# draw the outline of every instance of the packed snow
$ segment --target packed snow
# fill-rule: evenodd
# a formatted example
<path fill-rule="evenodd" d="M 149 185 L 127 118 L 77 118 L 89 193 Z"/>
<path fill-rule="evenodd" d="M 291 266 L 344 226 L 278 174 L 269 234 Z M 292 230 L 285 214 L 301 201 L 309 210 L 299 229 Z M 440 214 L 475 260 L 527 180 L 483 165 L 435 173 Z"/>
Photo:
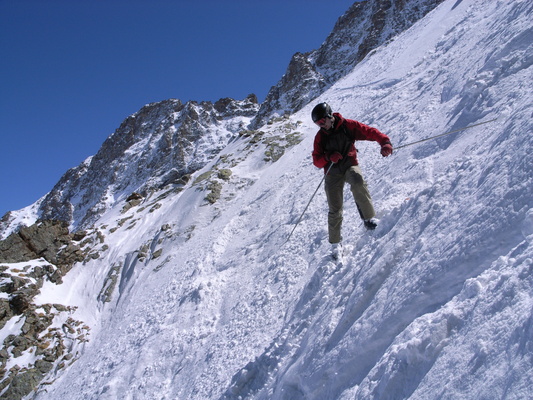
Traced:
<path fill-rule="evenodd" d="M 90 325 L 90 342 L 76 345 L 77 360 L 41 386 L 36 399 L 322 399 L 533 399 L 533 149 L 532 120 L 533 4 L 527 0 L 448 0 L 390 43 L 376 50 L 318 99 L 294 115 L 260 129 L 268 136 L 279 136 L 288 124 L 304 138 L 275 162 L 265 161 L 265 144 L 244 137 L 231 142 L 213 162 L 194 175 L 182 191 L 158 194 L 124 213 L 121 204 L 103 215 L 94 227 L 105 237 L 100 258 L 74 267 L 60 286 L 47 282 L 37 301 L 77 306 L 74 317 Z M 341 263 L 330 260 L 326 227 L 327 207 L 323 190 L 319 190 L 288 243 L 287 238 L 323 176 L 310 162 L 315 129 L 308 115 L 318 101 L 327 101 L 335 111 L 381 129 L 398 146 L 492 119 L 496 121 L 397 150 L 391 157 L 382 158 L 375 142 L 358 142 L 359 158 L 381 223 L 373 233 L 364 229 L 350 194 L 346 189 L 343 232 L 345 253 Z M 232 174 L 216 204 L 208 204 L 199 179 L 207 171 L 230 167 Z M 112 298 L 106 303 L 100 295 L 114 272 L 117 278 Z M 15 317 L 0 333 L 2 338 L 22 327 Z"/>

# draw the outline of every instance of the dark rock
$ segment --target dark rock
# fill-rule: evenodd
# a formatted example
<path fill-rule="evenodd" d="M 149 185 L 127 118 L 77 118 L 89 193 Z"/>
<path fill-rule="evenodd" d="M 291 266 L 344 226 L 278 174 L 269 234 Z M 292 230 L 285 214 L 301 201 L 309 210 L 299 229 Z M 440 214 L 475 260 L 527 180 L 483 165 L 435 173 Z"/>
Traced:
<path fill-rule="evenodd" d="M 134 200 L 142 200 L 143 198 L 143 196 L 138 193 L 134 192 L 128 196 L 126 200 L 126 202 L 128 202 Z"/>
<path fill-rule="evenodd" d="M 87 235 L 87 231 L 83 230 L 82 231 L 78 231 L 73 234 L 72 239 L 74 241 L 78 242 L 84 239 Z"/>
<path fill-rule="evenodd" d="M 351 72 L 355 65 L 364 59 L 371 51 L 384 44 L 395 36 L 411 26 L 444 0 L 409 1 L 403 0 L 371 0 L 362 2 L 355 2 L 344 15 L 339 18 L 332 32 L 326 39 L 319 49 L 303 54 L 298 52 L 292 57 L 286 72 L 279 82 L 271 88 L 250 126 L 253 129 L 257 129 L 266 122 L 279 110 L 292 113 L 297 111 L 324 92 L 339 79 Z"/>
<path fill-rule="evenodd" d="M 107 197 L 110 191 L 119 192 L 133 187 L 137 193 L 147 193 L 185 175 L 196 171 L 204 166 L 223 149 L 242 127 L 235 125 L 227 125 L 229 131 L 221 131 L 220 135 L 213 135 L 213 130 L 217 130 L 221 119 L 243 116 L 254 116 L 259 108 L 256 95 L 250 95 L 244 100 L 222 99 L 215 103 L 190 101 L 184 104 L 180 100 L 172 99 L 147 105 L 124 121 L 120 126 L 103 144 L 98 153 L 79 166 L 67 171 L 39 206 L 39 212 L 43 219 L 57 219 L 66 221 L 77 229 L 84 229 L 90 227 L 102 213 L 112 206 Z M 164 177 L 170 168 L 176 168 L 176 177 Z M 131 148 L 145 140 L 146 145 L 132 153 Z"/>
<path fill-rule="evenodd" d="M 13 315 L 9 300 L 7 299 L 2 298 L 1 300 L 0 298 L 0 329 L 4 327 L 5 324 Z"/>
<path fill-rule="evenodd" d="M 44 376 L 39 370 L 34 368 L 27 371 L 18 373 L 19 374 L 14 375 L 8 386 L 7 390 L 0 395 L 0 400 L 17 400 L 21 399 L 32 392 L 38 385 Z"/>
<path fill-rule="evenodd" d="M 49 371 L 53 369 L 53 363 L 47 361 L 41 360 L 37 360 L 35 363 L 35 368 L 40 372 L 43 374 L 45 374 L 49 372 Z"/>
<path fill-rule="evenodd" d="M 15 315 L 19 315 L 21 314 L 30 307 L 31 303 L 30 299 L 29 299 L 25 296 L 21 294 L 17 294 L 10 299 L 9 302 L 12 312 Z"/>

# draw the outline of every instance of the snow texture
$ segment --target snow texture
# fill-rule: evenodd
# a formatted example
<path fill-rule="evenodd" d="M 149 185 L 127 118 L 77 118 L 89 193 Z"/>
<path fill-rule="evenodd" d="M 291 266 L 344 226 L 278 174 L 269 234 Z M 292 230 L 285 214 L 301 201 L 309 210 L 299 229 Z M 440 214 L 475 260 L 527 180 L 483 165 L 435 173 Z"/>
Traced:
<path fill-rule="evenodd" d="M 90 325 L 90 341 L 77 349 L 77 362 L 46 380 L 36 399 L 258 399 L 533 399 L 533 148 L 532 119 L 533 3 L 527 0 L 448 0 L 385 46 L 380 47 L 313 103 L 283 121 L 262 127 L 266 136 L 276 136 L 287 123 L 305 133 L 303 141 L 290 149 L 276 162 L 264 161 L 265 145 L 244 137 L 231 142 L 208 166 L 196 173 L 182 191 L 150 200 L 123 213 L 118 205 L 106 212 L 95 225 L 109 248 L 97 259 L 73 268 L 60 287 L 47 282 L 38 301 L 78 306 L 74 317 Z M 325 194 L 320 190 L 288 243 L 284 243 L 322 176 L 312 164 L 310 156 L 315 129 L 308 115 L 317 101 L 326 101 L 345 116 L 374 126 L 389 135 L 396 146 L 495 118 L 494 122 L 398 150 L 389 158 L 381 158 L 376 142 L 358 142 L 359 157 L 381 224 L 370 234 L 363 227 L 347 190 L 343 231 L 345 245 L 344 262 L 335 264 L 328 257 Z M 194 180 L 230 158 L 232 175 L 223 186 L 220 199 L 212 206 L 204 200 L 206 193 Z M 109 303 L 98 298 L 113 269 L 118 273 L 115 291 Z M 0 338 L 21 327 L 15 319 L 0 332 Z"/>

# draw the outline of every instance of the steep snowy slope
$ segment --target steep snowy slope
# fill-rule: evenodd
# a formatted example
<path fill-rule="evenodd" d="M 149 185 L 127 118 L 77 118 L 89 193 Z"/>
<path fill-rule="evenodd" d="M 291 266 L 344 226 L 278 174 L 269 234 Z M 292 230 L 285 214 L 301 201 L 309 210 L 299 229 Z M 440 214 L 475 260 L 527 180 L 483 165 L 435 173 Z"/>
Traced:
<path fill-rule="evenodd" d="M 127 209 L 120 203 L 101 216 L 95 228 L 101 238 L 99 258 L 75 266 L 60 285 L 46 283 L 38 300 L 43 303 L 61 303 L 79 307 L 72 316 L 90 325 L 90 342 L 72 345 L 77 360 L 64 369 L 54 369 L 35 395 L 37 399 L 409 399 L 531 398 L 533 394 L 533 189 L 532 80 L 533 5 L 529 1 L 448 0 L 389 44 L 378 49 L 318 99 L 298 113 L 232 140 L 223 151 L 183 187 L 165 188 Z M 326 101 L 347 117 L 363 121 L 389 134 L 396 146 L 497 117 L 495 122 L 399 150 L 391 157 L 383 160 L 375 143 L 359 143 L 360 158 L 381 222 L 375 233 L 365 232 L 346 190 L 344 237 L 348 250 L 343 263 L 334 264 L 328 257 L 325 196 L 320 190 L 288 244 L 285 240 L 322 177 L 309 159 L 315 130 L 308 113 L 317 101 Z M 208 194 L 221 192 L 215 202 L 205 200 Z"/>

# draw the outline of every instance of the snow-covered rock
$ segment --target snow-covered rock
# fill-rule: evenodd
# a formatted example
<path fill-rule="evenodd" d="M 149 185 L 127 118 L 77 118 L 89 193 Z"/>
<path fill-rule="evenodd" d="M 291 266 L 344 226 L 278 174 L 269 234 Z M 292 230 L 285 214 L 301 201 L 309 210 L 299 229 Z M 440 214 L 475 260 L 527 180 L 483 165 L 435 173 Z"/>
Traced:
<path fill-rule="evenodd" d="M 60 285 L 45 281 L 35 304 L 63 304 L 73 308 L 71 318 L 88 326 L 88 342 L 69 342 L 76 361 L 53 364 L 31 399 L 301 399 L 312 400 L 383 399 L 524 399 L 533 397 L 533 249 L 532 242 L 533 188 L 532 81 L 533 6 L 530 1 L 445 0 L 418 22 L 375 49 L 315 100 L 302 108 L 254 129 L 227 128 L 236 133 L 183 182 L 150 186 L 154 191 L 129 198 L 136 188 L 131 174 L 111 179 L 110 194 L 122 193 L 95 215 L 90 232 L 93 257 L 75 265 Z M 382 158 L 375 142 L 358 142 L 359 158 L 381 223 L 372 234 L 364 229 L 350 194 L 346 191 L 343 233 L 346 251 L 343 262 L 334 264 L 328 256 L 325 195 L 319 190 L 290 240 L 286 241 L 323 175 L 312 165 L 310 156 L 315 130 L 309 116 L 315 101 L 327 101 L 337 112 L 383 130 L 397 147 L 462 127 L 496 119 L 489 123 L 398 150 L 391 157 Z M 140 159 L 151 159 L 145 139 L 158 136 L 154 133 L 117 146 L 117 154 L 132 157 L 132 171 L 139 171 Z M 0 337 L 17 334 L 24 324 L 14 316 L 0 332 Z M 29 351 L 20 358 L 9 357 L 9 366 L 37 361 Z M 65 317 L 58 317 L 51 328 L 61 326 Z M 159 180 L 160 169 L 148 177 Z M 145 132 L 160 132 L 148 125 Z"/>

